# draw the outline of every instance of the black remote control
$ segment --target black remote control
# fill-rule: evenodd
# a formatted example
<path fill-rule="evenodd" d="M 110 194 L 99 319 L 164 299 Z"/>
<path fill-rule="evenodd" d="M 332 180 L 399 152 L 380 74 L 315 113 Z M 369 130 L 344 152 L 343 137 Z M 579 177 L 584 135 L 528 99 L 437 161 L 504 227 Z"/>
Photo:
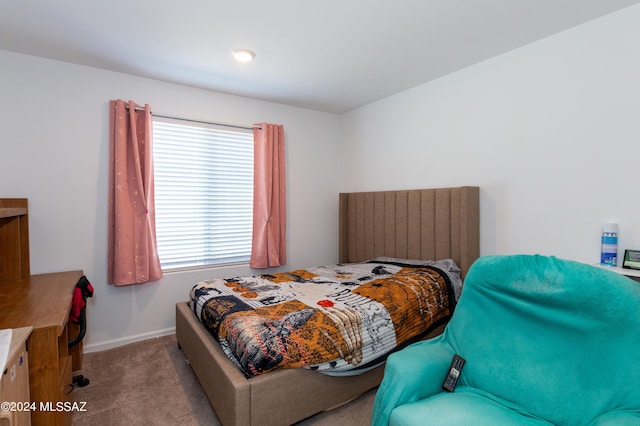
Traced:
<path fill-rule="evenodd" d="M 456 386 L 463 367 L 465 363 L 465 359 L 456 354 L 453 358 L 449 371 L 442 386 L 444 390 L 449 392 L 453 392 Z"/>

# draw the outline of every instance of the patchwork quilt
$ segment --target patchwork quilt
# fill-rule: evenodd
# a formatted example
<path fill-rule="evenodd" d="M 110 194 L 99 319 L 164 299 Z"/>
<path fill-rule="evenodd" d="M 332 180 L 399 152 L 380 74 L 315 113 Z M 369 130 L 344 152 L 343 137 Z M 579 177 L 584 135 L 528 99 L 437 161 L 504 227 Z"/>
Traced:
<path fill-rule="evenodd" d="M 278 368 L 313 368 L 325 373 L 338 375 L 351 370 L 365 371 L 379 364 L 394 350 L 416 340 L 438 322 L 452 314 L 461 282 L 458 268 L 452 260 L 419 262 L 375 259 L 367 262 L 331 265 L 271 274 L 230 278 L 215 278 L 198 283 L 190 290 L 191 308 L 202 323 L 220 343 L 227 356 L 242 370 L 246 377 L 253 377 Z"/>

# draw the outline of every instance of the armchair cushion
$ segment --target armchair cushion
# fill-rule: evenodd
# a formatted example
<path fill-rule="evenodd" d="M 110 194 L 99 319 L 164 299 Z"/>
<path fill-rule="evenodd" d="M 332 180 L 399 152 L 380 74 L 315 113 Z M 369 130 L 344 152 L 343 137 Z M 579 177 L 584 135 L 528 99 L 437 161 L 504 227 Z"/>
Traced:
<path fill-rule="evenodd" d="M 640 283 L 610 271 L 577 262 L 536 255 L 489 256 L 478 259 L 468 272 L 460 299 L 453 316 L 442 335 L 434 339 L 413 345 L 389 357 L 382 382 L 374 406 L 374 424 L 450 424 L 513 424 L 516 417 L 523 424 L 581 425 L 640 424 L 640 370 L 635 363 L 640 357 Z M 454 393 L 443 392 L 441 386 L 455 352 L 467 360 Z"/>

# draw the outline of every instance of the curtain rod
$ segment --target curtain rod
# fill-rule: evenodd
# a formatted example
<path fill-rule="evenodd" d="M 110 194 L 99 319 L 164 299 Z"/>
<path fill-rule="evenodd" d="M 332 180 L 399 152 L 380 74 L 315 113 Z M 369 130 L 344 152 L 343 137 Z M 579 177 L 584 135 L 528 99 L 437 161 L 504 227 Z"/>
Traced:
<path fill-rule="evenodd" d="M 232 128 L 244 129 L 245 130 L 261 129 L 261 126 L 257 125 L 250 127 L 245 126 L 233 125 L 204 121 L 191 119 L 161 115 L 152 114 L 154 117 L 170 119 L 185 121 L 204 124 L 214 125 Z M 144 110 L 144 108 L 136 107 L 135 110 Z M 129 108 L 129 104 L 125 104 L 125 108 Z"/>
<path fill-rule="evenodd" d="M 155 117 L 163 118 L 172 119 L 190 122 L 205 124 L 221 126 L 226 127 L 242 129 L 247 130 L 260 129 L 261 127 L 257 125 L 250 127 L 245 126 L 233 125 L 219 123 L 204 121 L 191 119 L 187 119 L 178 117 L 172 117 L 170 116 L 151 114 Z"/>

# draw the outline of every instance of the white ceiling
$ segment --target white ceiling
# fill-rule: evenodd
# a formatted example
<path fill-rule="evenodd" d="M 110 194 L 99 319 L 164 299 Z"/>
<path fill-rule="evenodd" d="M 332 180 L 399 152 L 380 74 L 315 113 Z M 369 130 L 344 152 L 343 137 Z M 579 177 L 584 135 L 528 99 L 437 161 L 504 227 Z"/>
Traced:
<path fill-rule="evenodd" d="M 286 104 L 335 113 L 342 113 L 396 93 L 630 5 L 640 0 L 261 0 L 101 0 L 0 0 L 0 49 L 18 52 Z M 258 54 L 251 65 L 233 62 L 230 51 L 237 48 L 250 48 Z"/>

